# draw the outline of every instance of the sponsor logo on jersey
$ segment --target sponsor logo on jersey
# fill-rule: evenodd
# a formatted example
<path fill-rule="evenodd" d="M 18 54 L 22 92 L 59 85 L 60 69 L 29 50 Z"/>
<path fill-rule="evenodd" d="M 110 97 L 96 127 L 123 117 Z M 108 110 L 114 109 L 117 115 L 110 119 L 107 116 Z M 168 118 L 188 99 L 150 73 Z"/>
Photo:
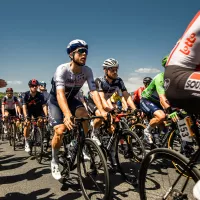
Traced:
<path fill-rule="evenodd" d="M 190 50 L 193 46 L 196 40 L 196 35 L 197 34 L 193 33 L 187 38 L 186 39 L 184 43 L 185 45 L 181 50 L 180 48 L 180 52 L 186 55 L 189 55 L 190 54 Z"/>
<path fill-rule="evenodd" d="M 185 85 L 184 89 L 187 90 L 189 90 L 200 91 L 200 73 L 196 72 L 194 72 L 194 74 L 193 72 L 187 80 L 185 84 Z"/>
<path fill-rule="evenodd" d="M 169 87 L 170 83 L 170 79 L 168 78 L 164 80 L 164 86 L 165 92 Z"/>

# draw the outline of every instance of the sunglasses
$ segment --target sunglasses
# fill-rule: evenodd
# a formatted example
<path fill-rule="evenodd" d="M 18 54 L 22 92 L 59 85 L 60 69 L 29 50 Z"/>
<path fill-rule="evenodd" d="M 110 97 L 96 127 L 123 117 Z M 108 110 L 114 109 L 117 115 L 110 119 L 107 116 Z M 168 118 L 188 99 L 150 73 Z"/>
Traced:
<path fill-rule="evenodd" d="M 31 85 L 29 86 L 33 88 L 34 87 L 39 87 L 36 85 Z"/>
<path fill-rule="evenodd" d="M 85 48 L 80 48 L 75 51 L 75 52 L 79 53 L 80 54 L 86 53 L 84 54 L 88 55 L 88 50 Z"/>
<path fill-rule="evenodd" d="M 112 67 L 107 69 L 112 72 L 117 71 L 118 71 L 118 67 Z"/>

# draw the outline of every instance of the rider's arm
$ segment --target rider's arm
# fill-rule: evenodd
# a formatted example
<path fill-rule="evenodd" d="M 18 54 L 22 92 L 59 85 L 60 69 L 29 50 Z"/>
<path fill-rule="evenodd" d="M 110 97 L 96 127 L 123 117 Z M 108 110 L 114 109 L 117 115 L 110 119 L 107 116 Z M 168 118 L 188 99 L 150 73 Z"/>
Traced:
<path fill-rule="evenodd" d="M 156 90 L 158 94 L 160 99 L 160 103 L 163 108 L 166 109 L 170 107 L 170 106 L 165 95 L 164 84 L 164 80 L 163 73 L 161 73 L 155 80 Z"/>
<path fill-rule="evenodd" d="M 161 107 L 162 106 L 165 110 L 170 107 L 170 106 L 166 97 L 165 94 L 161 94 L 159 95 Z"/>
<path fill-rule="evenodd" d="M 22 109 L 23 107 L 23 111 L 24 117 L 27 117 L 28 113 L 27 115 L 27 108 L 26 104 L 23 104 Z"/>
<path fill-rule="evenodd" d="M 124 98 L 125 98 L 126 101 L 129 106 L 134 110 L 136 109 L 136 107 L 130 95 L 127 91 L 123 91 L 122 93 Z"/>
<path fill-rule="evenodd" d="M 48 111 L 47 106 L 48 105 L 44 104 L 42 105 L 45 116 L 48 116 Z"/>
<path fill-rule="evenodd" d="M 19 116 L 20 114 L 21 116 L 21 110 L 20 105 L 18 99 L 14 97 L 15 104 L 16 106 L 16 110 Z"/>
<path fill-rule="evenodd" d="M 92 97 L 95 104 L 100 112 L 104 112 L 104 111 L 101 99 L 99 94 L 97 90 L 99 89 L 96 86 L 93 76 L 92 70 L 89 68 L 87 76 L 87 81 L 91 94 Z"/>
<path fill-rule="evenodd" d="M 107 101 L 107 103 L 109 107 L 109 108 L 113 109 L 113 105 L 112 104 L 111 99 L 110 97 Z"/>
<path fill-rule="evenodd" d="M 28 114 L 27 109 L 27 104 L 26 106 L 27 102 L 27 98 L 26 94 L 25 94 L 22 99 L 22 108 L 24 116 L 25 117 L 27 117 Z"/>
<path fill-rule="evenodd" d="M 127 110 L 128 109 L 128 105 L 124 97 L 122 97 L 122 105 L 124 110 Z M 132 100 L 132 97 L 131 98 Z"/>
<path fill-rule="evenodd" d="M 2 116 L 5 116 L 5 106 L 6 105 L 2 104 Z"/>
<path fill-rule="evenodd" d="M 96 91 L 91 91 L 91 92 L 93 99 L 94 102 L 100 112 L 102 112 L 104 109 L 103 104 L 100 97 L 99 93 Z"/>
<path fill-rule="evenodd" d="M 57 97 L 57 99 L 59 106 L 60 107 L 62 111 L 64 116 L 70 116 L 68 115 L 72 116 L 71 112 L 69 108 L 65 94 L 65 89 L 57 89 L 56 93 Z"/>
<path fill-rule="evenodd" d="M 2 101 L 2 116 L 5 116 L 5 98 L 3 98 Z"/>

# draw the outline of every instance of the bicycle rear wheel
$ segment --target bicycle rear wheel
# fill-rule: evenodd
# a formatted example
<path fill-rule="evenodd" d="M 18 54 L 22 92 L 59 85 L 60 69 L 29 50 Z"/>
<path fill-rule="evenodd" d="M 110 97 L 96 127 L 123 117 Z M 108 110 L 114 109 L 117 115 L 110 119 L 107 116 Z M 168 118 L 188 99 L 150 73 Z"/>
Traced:
<path fill-rule="evenodd" d="M 182 155 L 172 150 L 164 148 L 158 148 L 160 149 L 155 149 L 148 153 L 143 161 L 140 169 L 139 178 L 139 184 L 140 198 L 141 200 L 152 199 L 160 200 L 167 199 L 165 200 L 180 199 L 194 199 L 192 195 L 192 189 L 196 182 L 200 179 L 200 175 L 196 167 L 190 168 L 188 164 L 189 160 Z M 176 173 L 176 169 L 172 166 L 172 161 L 176 163 L 186 173 L 190 175 L 186 177 L 182 174 Z"/>
<path fill-rule="evenodd" d="M 85 199 L 90 200 L 102 199 L 103 200 L 109 200 L 110 198 L 110 182 L 108 170 L 106 161 L 104 156 L 103 153 L 98 145 L 90 139 L 86 138 L 83 145 L 84 146 L 80 145 L 79 147 L 77 159 L 77 170 L 79 178 L 80 185 Z M 89 156 L 90 160 L 86 161 L 84 161 L 83 151 L 87 152 L 88 156 Z"/>
<path fill-rule="evenodd" d="M 139 170 L 140 165 L 139 163 L 143 160 L 146 153 L 142 142 L 137 135 L 133 132 L 128 130 L 124 130 L 118 137 L 117 139 L 116 152 L 116 159 L 120 172 L 126 181 L 127 182 L 131 184 L 136 184 L 136 177 L 137 173 Z"/>

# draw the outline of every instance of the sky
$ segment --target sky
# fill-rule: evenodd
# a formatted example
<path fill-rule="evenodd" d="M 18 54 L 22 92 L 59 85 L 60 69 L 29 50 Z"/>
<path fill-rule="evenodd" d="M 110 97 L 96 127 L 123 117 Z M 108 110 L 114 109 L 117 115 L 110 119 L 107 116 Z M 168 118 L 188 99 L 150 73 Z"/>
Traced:
<path fill-rule="evenodd" d="M 187 26 L 199 9 L 199 0 L 187 1 L 189 0 L 170 0 L 166 1 L 156 0 L 152 1 L 146 0 L 103 0 L 99 1 L 91 0 L 87 0 L 83 1 L 79 0 L 72 1 L 64 0 L 36 0 L 32 1 L 22 0 L 0 0 L 0 78 L 5 79 L 8 83 L 7 87 L 11 87 L 17 92 L 23 92 L 28 90 L 28 81 L 33 78 L 47 82 L 47 89 L 50 90 L 51 86 L 50 82 L 57 67 L 61 64 L 69 62 L 69 58 L 66 52 L 66 47 L 71 40 L 76 39 L 83 39 L 89 44 L 89 52 L 86 64 L 92 69 L 95 78 L 103 75 L 102 62 L 108 58 L 114 58 L 118 60 L 120 66 L 118 74 L 123 80 L 129 92 L 133 91 L 142 85 L 142 81 L 145 76 L 153 77 L 164 69 L 161 65 L 162 58 L 170 52 L 178 40 L 182 35 Z M 84 92 L 88 90 L 87 83 L 83 87 Z M 1 88 L 0 92 L 4 92 L 6 88 Z"/>

